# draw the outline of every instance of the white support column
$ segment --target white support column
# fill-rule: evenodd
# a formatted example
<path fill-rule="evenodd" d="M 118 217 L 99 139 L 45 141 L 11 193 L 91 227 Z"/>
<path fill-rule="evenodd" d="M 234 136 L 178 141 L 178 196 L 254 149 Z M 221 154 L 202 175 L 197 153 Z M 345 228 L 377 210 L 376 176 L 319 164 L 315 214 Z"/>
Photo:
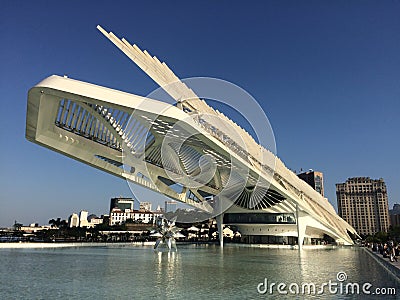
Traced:
<path fill-rule="evenodd" d="M 224 215 L 223 213 L 217 216 L 216 217 L 217 224 L 219 237 L 220 243 L 220 247 L 223 248 L 223 215 Z"/>
<path fill-rule="evenodd" d="M 302 248 L 305 236 L 306 226 L 305 222 L 304 217 L 298 206 L 298 204 L 296 204 L 296 218 L 298 237 L 298 242 L 299 250 L 303 249 Z"/>

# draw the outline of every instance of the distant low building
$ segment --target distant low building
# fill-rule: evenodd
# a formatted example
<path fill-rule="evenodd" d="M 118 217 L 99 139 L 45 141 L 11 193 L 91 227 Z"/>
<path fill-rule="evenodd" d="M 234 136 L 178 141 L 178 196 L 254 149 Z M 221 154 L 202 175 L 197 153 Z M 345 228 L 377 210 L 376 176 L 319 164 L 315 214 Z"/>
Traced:
<path fill-rule="evenodd" d="M 232 238 L 236 236 L 241 236 L 239 232 L 237 232 L 235 233 L 231 228 L 227 227 L 226 226 L 223 230 L 223 237 Z M 218 234 L 218 232 L 217 231 L 212 234 L 212 235 L 215 239 L 216 238 Z"/>
<path fill-rule="evenodd" d="M 99 217 L 96 216 L 96 215 L 92 215 L 88 217 L 88 227 L 95 227 L 95 226 L 103 223 L 103 218 Z"/>
<path fill-rule="evenodd" d="M 390 222 L 392 227 L 400 227 L 400 204 L 394 204 L 393 209 L 389 211 Z"/>
<path fill-rule="evenodd" d="M 52 229 L 50 225 L 39 226 L 38 223 L 32 223 L 34 224 L 30 224 L 30 226 L 22 226 L 20 227 L 20 231 L 22 231 L 26 233 L 35 233 L 39 231 Z"/>
<path fill-rule="evenodd" d="M 136 210 L 125 209 L 124 211 L 118 208 L 113 208 L 110 214 L 109 224 L 113 226 L 113 225 L 124 224 L 127 220 L 131 220 L 135 222 L 144 223 L 151 223 L 153 224 L 157 218 L 162 216 L 163 214 L 160 212 L 156 212 Z"/>
<path fill-rule="evenodd" d="M 131 198 L 121 197 L 117 197 L 115 198 L 111 198 L 110 205 L 110 211 L 111 213 L 112 209 L 116 208 L 120 209 L 124 211 L 127 209 L 132 210 L 134 210 L 135 199 Z"/>

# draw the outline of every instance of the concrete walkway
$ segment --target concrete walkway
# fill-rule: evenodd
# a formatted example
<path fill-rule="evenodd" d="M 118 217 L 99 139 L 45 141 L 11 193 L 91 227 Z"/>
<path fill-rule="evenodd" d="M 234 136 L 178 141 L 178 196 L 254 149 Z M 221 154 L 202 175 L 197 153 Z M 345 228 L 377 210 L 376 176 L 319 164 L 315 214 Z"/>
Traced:
<path fill-rule="evenodd" d="M 370 248 L 363 247 L 364 250 L 368 253 L 379 263 L 386 269 L 400 280 L 400 257 L 398 257 L 398 261 L 391 262 L 389 258 L 384 258 L 381 254 L 377 252 L 373 252 Z"/>
<path fill-rule="evenodd" d="M 17 242 L 11 243 L 5 242 L 7 243 L 0 243 L 0 249 L 13 249 L 36 248 L 55 248 L 78 247 L 115 247 L 138 246 L 154 246 L 154 242 L 106 242 L 108 243 L 102 242 L 87 242 L 57 243 L 45 243 L 27 242 L 23 242 L 19 243 Z"/>

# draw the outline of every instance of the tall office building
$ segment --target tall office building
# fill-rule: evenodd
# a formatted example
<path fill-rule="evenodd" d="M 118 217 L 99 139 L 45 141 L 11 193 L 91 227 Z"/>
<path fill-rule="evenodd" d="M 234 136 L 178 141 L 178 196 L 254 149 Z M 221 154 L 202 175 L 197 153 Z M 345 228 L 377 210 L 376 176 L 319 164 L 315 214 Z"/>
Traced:
<path fill-rule="evenodd" d="M 112 209 L 117 208 L 123 211 L 127 210 L 134 210 L 134 206 L 135 200 L 131 198 L 127 198 L 120 197 L 116 198 L 112 198 L 110 204 L 110 211 L 111 213 Z"/>
<path fill-rule="evenodd" d="M 70 228 L 75 227 L 79 227 L 79 218 L 78 214 L 74 213 L 69 217 L 68 223 Z"/>
<path fill-rule="evenodd" d="M 324 189 L 323 178 L 323 174 L 324 173 L 311 170 L 307 171 L 309 172 L 303 172 L 305 173 L 298 174 L 298 177 L 306 182 L 312 187 L 319 193 L 323 196 L 324 196 Z"/>
<path fill-rule="evenodd" d="M 88 220 L 88 211 L 84 210 L 82 210 L 81 212 L 80 210 L 79 217 L 79 227 L 87 227 L 89 225 Z"/>
<path fill-rule="evenodd" d="M 394 204 L 393 209 L 391 210 L 389 210 L 390 223 L 393 228 L 396 227 L 400 227 L 400 204 Z"/>
<path fill-rule="evenodd" d="M 367 235 L 371 235 L 377 232 L 382 231 L 386 232 L 389 227 L 388 202 L 387 188 L 383 179 L 374 180 L 367 177 L 357 177 L 353 178 L 349 178 L 345 183 L 340 183 L 336 184 L 336 189 L 338 208 L 338 212 L 341 217 L 356 229 L 359 234 Z"/>

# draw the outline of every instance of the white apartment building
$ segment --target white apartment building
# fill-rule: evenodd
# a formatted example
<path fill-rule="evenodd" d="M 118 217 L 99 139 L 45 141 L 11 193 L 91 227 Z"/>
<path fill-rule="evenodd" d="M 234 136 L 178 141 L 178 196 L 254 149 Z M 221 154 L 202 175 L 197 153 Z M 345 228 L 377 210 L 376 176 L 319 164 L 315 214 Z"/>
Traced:
<path fill-rule="evenodd" d="M 125 223 L 128 219 L 132 219 L 133 221 L 137 221 L 141 220 L 142 223 L 154 223 L 157 218 L 162 216 L 162 212 L 155 212 L 140 210 L 135 210 L 125 209 L 124 211 L 118 208 L 113 208 L 110 214 L 110 225 L 114 225 L 121 224 Z"/>

